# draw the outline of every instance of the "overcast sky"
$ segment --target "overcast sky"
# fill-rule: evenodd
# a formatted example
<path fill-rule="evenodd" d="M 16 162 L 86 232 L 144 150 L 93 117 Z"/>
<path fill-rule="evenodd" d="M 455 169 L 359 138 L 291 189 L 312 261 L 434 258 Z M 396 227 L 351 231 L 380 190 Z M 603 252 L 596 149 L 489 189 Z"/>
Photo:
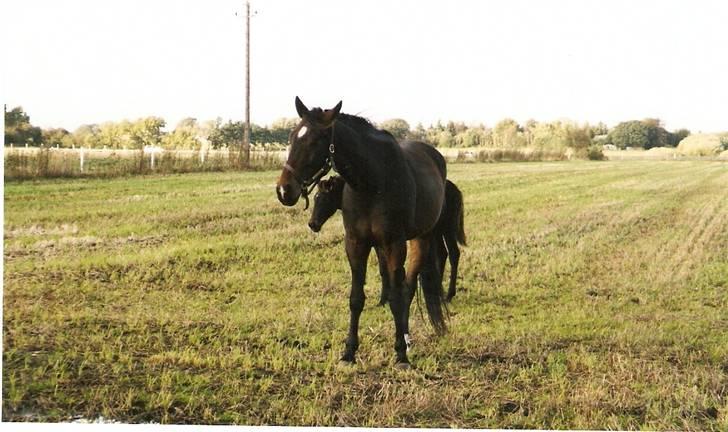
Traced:
<path fill-rule="evenodd" d="M 623 120 L 659 117 L 670 130 L 685 127 L 695 131 L 728 130 L 728 1 L 413 1 L 253 0 L 252 39 L 252 122 L 265 125 L 280 117 L 295 117 L 294 98 L 298 94 L 309 107 L 329 107 L 343 99 L 343 112 L 363 115 L 377 121 L 400 116 L 412 125 L 452 120 L 491 125 L 506 117 L 544 121 L 567 118 L 580 122 L 605 122 L 611 126 Z M 132 119 L 149 115 L 160 115 L 173 127 L 182 117 L 237 119 L 244 118 L 244 1 L 87 0 L 25 0 L 0 3 L 1 69 L 0 96 L 9 108 L 22 104 L 36 126 L 74 129 L 81 124 Z"/>

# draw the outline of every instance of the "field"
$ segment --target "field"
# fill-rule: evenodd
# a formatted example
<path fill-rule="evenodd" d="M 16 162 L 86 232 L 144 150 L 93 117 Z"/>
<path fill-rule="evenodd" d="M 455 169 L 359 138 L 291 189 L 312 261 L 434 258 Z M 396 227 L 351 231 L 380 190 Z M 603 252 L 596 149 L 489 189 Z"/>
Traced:
<path fill-rule="evenodd" d="M 437 339 L 413 303 L 413 370 L 403 371 L 393 368 L 393 325 L 389 309 L 376 306 L 381 285 L 372 253 L 366 290 L 368 301 L 361 320 L 359 360 L 355 367 L 338 364 L 347 330 L 349 274 L 342 243 L 343 227 L 338 214 L 315 236 L 307 228 L 308 210 L 280 206 L 273 193 L 277 171 L 208 173 L 111 179 L 48 180 L 5 183 L 2 415 L 4 421 L 68 421 L 79 416 L 131 422 L 502 428 L 728 430 L 728 163 L 701 161 L 568 162 L 449 165 L 449 176 L 464 192 L 468 245 L 463 250 L 458 294 L 450 305 L 449 334 Z"/>

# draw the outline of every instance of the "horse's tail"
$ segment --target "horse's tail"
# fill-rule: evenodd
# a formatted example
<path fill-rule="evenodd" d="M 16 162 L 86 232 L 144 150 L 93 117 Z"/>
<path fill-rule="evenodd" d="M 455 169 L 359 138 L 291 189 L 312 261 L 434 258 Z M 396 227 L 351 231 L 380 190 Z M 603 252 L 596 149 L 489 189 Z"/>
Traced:
<path fill-rule="evenodd" d="M 446 179 L 445 188 L 445 197 L 444 210 L 434 230 L 429 252 L 428 263 L 429 270 L 420 274 L 420 283 L 425 301 L 428 316 L 431 324 L 438 335 L 445 334 L 447 330 L 446 319 L 447 309 L 442 297 L 442 269 L 437 270 L 440 264 L 439 245 L 443 237 L 455 236 L 460 244 L 465 244 L 465 237 L 463 227 L 463 203 L 461 191 L 450 181 Z M 456 228 L 455 224 L 459 224 L 459 228 Z"/>
<path fill-rule="evenodd" d="M 457 223 L 455 235 L 458 243 L 462 245 L 467 245 L 467 241 L 464 229 L 464 205 L 462 193 L 456 185 L 449 180 L 446 180 L 446 207 L 448 212 L 447 219 L 453 223 Z"/>
<path fill-rule="evenodd" d="M 444 304 L 442 294 L 442 281 L 438 271 L 436 263 L 438 259 L 435 245 L 430 246 L 430 259 L 429 257 L 430 270 L 420 273 L 420 283 L 424 297 L 428 316 L 431 324 L 438 335 L 442 335 L 447 332 L 447 328 L 445 320 L 445 313 L 443 309 Z"/>

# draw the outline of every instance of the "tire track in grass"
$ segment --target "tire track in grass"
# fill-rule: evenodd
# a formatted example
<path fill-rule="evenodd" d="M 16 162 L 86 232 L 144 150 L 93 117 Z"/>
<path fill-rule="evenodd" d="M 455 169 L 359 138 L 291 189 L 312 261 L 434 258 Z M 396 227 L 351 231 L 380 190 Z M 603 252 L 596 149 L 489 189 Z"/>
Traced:
<path fill-rule="evenodd" d="M 659 245 L 645 252 L 645 260 L 654 264 L 648 268 L 648 275 L 658 284 L 677 282 L 687 276 L 686 270 L 695 259 L 690 259 L 693 252 L 697 251 L 696 242 L 704 243 L 720 229 L 722 218 L 718 217 L 724 200 L 717 200 L 709 191 L 715 181 L 715 177 L 721 175 L 721 171 L 716 171 L 705 165 L 702 170 L 691 172 L 692 176 L 687 181 L 681 176 L 674 176 L 674 178 L 683 180 L 672 193 L 669 188 L 665 193 L 671 193 L 672 198 L 663 200 L 665 211 L 648 219 L 656 227 L 651 227 L 650 233 L 654 233 L 651 238 L 642 240 L 641 243 Z M 667 239 L 659 238 L 660 233 Z"/>
<path fill-rule="evenodd" d="M 723 195 L 722 199 L 708 199 L 707 204 L 702 210 L 699 215 L 700 217 L 689 238 L 681 243 L 681 247 L 673 256 L 673 263 L 676 268 L 675 275 L 681 279 L 686 278 L 696 265 L 695 261 L 686 258 L 692 256 L 698 253 L 704 254 L 709 243 L 717 238 L 719 233 L 723 233 L 728 227 L 728 215 L 726 211 L 726 202 L 728 202 L 728 195 L 726 187 L 724 185 L 728 184 L 728 179 L 722 180 L 728 176 L 722 172 L 716 187 L 723 191 Z M 723 253 L 728 253 L 723 244 Z"/>

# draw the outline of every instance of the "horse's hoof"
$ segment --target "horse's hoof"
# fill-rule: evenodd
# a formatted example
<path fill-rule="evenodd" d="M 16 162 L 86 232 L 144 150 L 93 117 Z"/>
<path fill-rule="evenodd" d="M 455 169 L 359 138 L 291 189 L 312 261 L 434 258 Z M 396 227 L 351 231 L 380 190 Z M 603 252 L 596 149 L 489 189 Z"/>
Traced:
<path fill-rule="evenodd" d="M 398 362 L 395 364 L 395 368 L 399 370 L 411 370 L 412 367 L 410 363 L 406 362 Z"/>
<path fill-rule="evenodd" d="M 345 354 L 340 358 L 339 362 L 342 363 L 346 363 L 352 365 L 356 363 L 355 356 L 353 355 Z"/>

